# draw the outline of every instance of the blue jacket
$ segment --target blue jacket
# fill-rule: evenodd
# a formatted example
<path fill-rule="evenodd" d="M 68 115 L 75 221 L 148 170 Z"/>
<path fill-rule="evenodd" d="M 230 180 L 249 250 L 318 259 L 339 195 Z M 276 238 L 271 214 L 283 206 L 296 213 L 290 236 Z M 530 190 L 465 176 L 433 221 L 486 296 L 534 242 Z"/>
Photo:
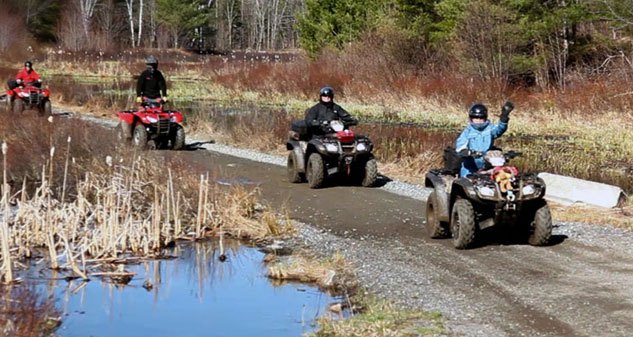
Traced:
<path fill-rule="evenodd" d="M 457 138 L 455 147 L 457 152 L 466 149 L 485 153 L 493 147 L 495 139 L 501 136 L 508 129 L 508 123 L 500 122 L 498 124 L 494 124 L 489 121 L 486 121 L 484 127 L 476 127 L 471 123 L 463 130 L 458 138 Z M 483 157 L 474 159 L 471 157 L 466 157 L 462 163 L 462 167 L 460 172 L 460 176 L 465 176 L 468 174 L 473 173 L 484 167 L 484 161 Z"/>

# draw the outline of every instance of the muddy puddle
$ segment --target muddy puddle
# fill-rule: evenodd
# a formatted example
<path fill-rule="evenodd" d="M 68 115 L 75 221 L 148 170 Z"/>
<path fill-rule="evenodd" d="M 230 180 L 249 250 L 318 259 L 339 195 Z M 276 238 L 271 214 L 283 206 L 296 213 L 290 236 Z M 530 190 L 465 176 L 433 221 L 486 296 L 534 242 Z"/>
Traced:
<path fill-rule="evenodd" d="M 64 337 L 173 336 L 244 336 L 297 337 L 315 330 L 315 320 L 327 312 L 327 307 L 338 300 L 310 286 L 299 284 L 287 284 L 275 285 L 267 278 L 262 260 L 264 254 L 256 249 L 234 244 L 225 250 L 226 260 L 220 263 L 218 246 L 212 243 L 180 244 L 167 253 L 175 258 L 125 265 L 125 271 L 136 273 L 127 285 L 118 285 L 94 276 L 88 283 L 77 280 L 68 281 L 57 275 L 32 267 L 26 278 L 43 295 L 54 299 L 61 314 L 62 323 L 56 332 L 57 336 Z"/>

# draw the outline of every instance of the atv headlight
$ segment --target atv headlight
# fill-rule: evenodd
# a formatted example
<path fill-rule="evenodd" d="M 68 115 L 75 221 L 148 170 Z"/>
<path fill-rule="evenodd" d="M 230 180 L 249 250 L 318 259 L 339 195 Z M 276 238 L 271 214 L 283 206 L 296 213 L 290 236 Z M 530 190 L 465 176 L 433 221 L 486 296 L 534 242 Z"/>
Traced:
<path fill-rule="evenodd" d="M 170 118 L 170 122 L 172 123 L 176 123 L 177 121 L 176 117 L 175 116 L 171 116 Z"/>
<path fill-rule="evenodd" d="M 367 146 L 363 143 L 358 143 L 356 147 L 356 150 L 360 152 L 366 151 L 367 150 Z"/>
<path fill-rule="evenodd" d="M 18 96 L 23 97 L 29 97 L 30 95 L 29 93 L 23 92 L 19 92 Z"/>
<path fill-rule="evenodd" d="M 328 152 L 338 152 L 338 148 L 337 145 L 331 143 L 327 143 L 326 142 L 325 147 Z"/>
<path fill-rule="evenodd" d="M 522 189 L 522 194 L 525 196 L 529 196 L 537 192 L 533 185 L 525 185 Z"/>
<path fill-rule="evenodd" d="M 157 123 L 158 121 L 158 119 L 154 117 L 151 116 L 147 116 L 147 120 L 151 123 Z"/>
<path fill-rule="evenodd" d="M 481 187 L 477 187 L 477 191 L 483 196 L 488 197 L 494 197 L 495 195 L 495 191 L 493 188 L 486 186 L 479 186 Z"/>

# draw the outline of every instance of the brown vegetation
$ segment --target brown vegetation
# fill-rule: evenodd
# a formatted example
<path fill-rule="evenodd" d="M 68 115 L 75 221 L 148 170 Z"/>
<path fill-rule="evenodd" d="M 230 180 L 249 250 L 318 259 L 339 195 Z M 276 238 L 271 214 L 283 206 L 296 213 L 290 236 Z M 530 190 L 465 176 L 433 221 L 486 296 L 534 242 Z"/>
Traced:
<path fill-rule="evenodd" d="M 18 286 L 1 289 L 2 293 L 0 297 L 0 336 L 13 337 L 30 337 L 49 336 L 59 326 L 60 322 L 59 312 L 55 308 L 52 299 L 46 299 L 39 295 L 34 288 L 25 286 Z"/>
<path fill-rule="evenodd" d="M 128 255 L 155 256 L 160 254 L 160 249 L 179 239 L 197 239 L 221 234 L 243 239 L 256 240 L 285 232 L 287 228 L 275 215 L 257 204 L 257 191 L 234 187 L 225 187 L 214 184 L 213 173 L 192 171 L 177 160 L 165 158 L 158 153 L 145 152 L 141 154 L 114 148 L 115 140 L 110 130 L 87 126 L 79 120 L 58 118 L 49 120 L 31 117 L 26 114 L 19 121 L 3 123 L 1 132 L 6 141 L 4 173 L 8 179 L 3 196 L 5 233 L 2 242 L 3 280 L 10 283 L 14 278 L 11 271 L 16 259 L 31 257 L 41 246 L 46 251 L 52 268 L 68 269 L 72 275 L 89 279 L 91 270 L 88 261 L 99 262 Z M 165 166 L 165 160 L 169 169 L 156 170 Z"/>

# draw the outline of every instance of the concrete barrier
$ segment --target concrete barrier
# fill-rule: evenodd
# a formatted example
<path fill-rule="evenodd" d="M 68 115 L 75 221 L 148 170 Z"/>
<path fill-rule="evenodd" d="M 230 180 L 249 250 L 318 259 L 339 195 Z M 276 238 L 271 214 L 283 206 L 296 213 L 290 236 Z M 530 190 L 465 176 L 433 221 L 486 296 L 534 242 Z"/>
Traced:
<path fill-rule="evenodd" d="M 620 206 L 626 201 L 627 197 L 621 188 L 616 186 L 581 179 L 543 172 L 538 174 L 546 183 L 546 198 L 563 204 L 584 203 L 590 205 L 608 208 Z"/>

